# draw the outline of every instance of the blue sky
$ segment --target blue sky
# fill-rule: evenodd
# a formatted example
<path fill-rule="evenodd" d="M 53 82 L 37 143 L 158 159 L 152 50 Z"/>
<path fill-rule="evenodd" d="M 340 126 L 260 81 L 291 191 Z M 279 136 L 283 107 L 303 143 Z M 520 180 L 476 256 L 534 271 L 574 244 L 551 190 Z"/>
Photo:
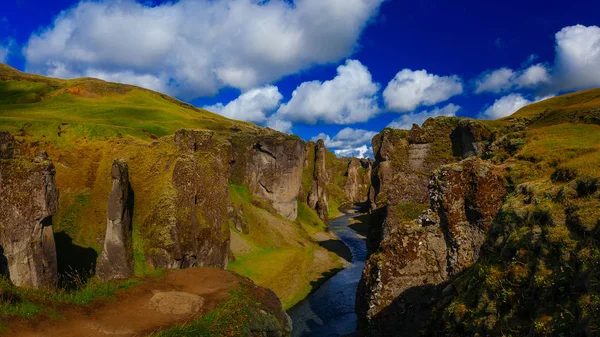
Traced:
<path fill-rule="evenodd" d="M 246 120 L 296 134 L 307 140 L 320 137 L 339 154 L 369 155 L 370 138 L 386 126 L 407 128 L 414 122 L 421 123 L 427 116 L 450 115 L 485 118 L 497 118 L 508 115 L 524 105 L 559 93 L 600 86 L 600 2 L 584 1 L 506 1 L 496 4 L 484 1 L 316 0 L 182 0 L 173 2 L 124 0 L 74 1 L 4 0 L 0 17 L 0 60 L 21 70 L 59 77 L 90 76 L 138 85 L 164 92 L 229 117 Z"/>

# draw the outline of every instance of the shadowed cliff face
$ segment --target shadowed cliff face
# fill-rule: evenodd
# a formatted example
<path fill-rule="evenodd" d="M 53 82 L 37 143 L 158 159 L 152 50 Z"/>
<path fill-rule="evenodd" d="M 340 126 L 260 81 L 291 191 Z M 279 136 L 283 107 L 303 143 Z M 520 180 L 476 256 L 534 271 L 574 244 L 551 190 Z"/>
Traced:
<path fill-rule="evenodd" d="M 369 195 L 374 214 L 369 229 L 367 244 L 371 255 L 364 269 L 357 296 L 357 311 L 361 328 L 368 328 L 371 335 L 392 335 L 396 331 L 418 332 L 419 326 L 410 322 L 423 322 L 438 291 L 436 287 L 474 262 L 479 257 L 479 250 L 486 237 L 491 221 L 500 207 L 505 191 L 502 171 L 470 156 L 483 153 L 485 141 L 491 137 L 490 132 L 478 122 L 449 118 L 427 120 L 422 127 L 414 125 L 411 131 L 386 129 L 373 139 L 376 158 L 372 178 L 372 188 Z M 470 158 L 458 163 L 463 157 Z"/>
<path fill-rule="evenodd" d="M 357 302 L 357 310 L 361 319 L 361 327 L 369 327 L 369 334 L 374 336 L 393 335 L 393 331 L 416 332 L 423 328 L 420 324 L 426 322 L 426 312 L 432 308 L 432 304 L 439 290 L 435 287 L 456 275 L 474 263 L 479 257 L 480 250 L 488 234 L 492 221 L 499 210 L 506 192 L 503 170 L 478 159 L 471 158 L 459 163 L 444 166 L 435 172 L 429 184 L 430 208 L 415 221 L 396 221 L 392 227 L 387 220 L 383 233 L 383 240 L 378 250 L 367 262 L 359 288 L 359 298 Z M 388 212 L 388 216 L 394 216 L 394 212 Z"/>
<path fill-rule="evenodd" d="M 56 252 L 52 224 L 52 217 L 56 212 L 58 204 L 58 193 L 54 179 L 55 171 L 52 162 L 45 153 L 39 153 L 35 158 L 31 159 L 19 156 L 18 145 L 11 135 L 0 131 L 0 242 L 3 252 L 0 263 L 5 264 L 1 269 L 8 274 L 15 285 L 36 288 L 52 288 L 56 287 L 58 277 L 57 272 Z"/>

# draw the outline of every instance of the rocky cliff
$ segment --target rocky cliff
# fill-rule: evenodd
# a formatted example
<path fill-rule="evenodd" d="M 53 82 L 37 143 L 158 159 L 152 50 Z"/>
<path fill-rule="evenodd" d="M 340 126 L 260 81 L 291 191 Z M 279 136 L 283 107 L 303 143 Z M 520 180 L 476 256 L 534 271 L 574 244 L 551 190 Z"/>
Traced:
<path fill-rule="evenodd" d="M 560 335 L 595 336 L 600 332 L 599 269 L 597 263 L 600 253 L 599 170 L 600 165 L 598 89 L 562 96 L 527 106 L 512 116 L 496 121 L 475 121 L 452 118 L 437 118 L 409 131 L 386 129 L 373 139 L 376 154 L 370 198 L 375 214 L 382 214 L 381 225 L 371 223 L 368 241 L 371 254 L 365 266 L 357 295 L 357 311 L 362 332 L 370 336 L 479 336 L 520 335 L 541 336 Z"/>
<path fill-rule="evenodd" d="M 231 178 L 233 183 L 248 186 L 252 194 L 271 203 L 275 210 L 281 215 L 290 220 L 295 220 L 297 216 L 297 202 L 302 180 L 302 169 L 305 158 L 304 142 L 298 138 L 289 136 L 279 133 L 261 136 L 254 136 L 241 133 L 232 135 L 231 139 L 234 154 Z"/>
<path fill-rule="evenodd" d="M 184 268 L 198 266 L 206 266 L 224 268 L 227 264 L 229 248 L 229 229 L 227 213 L 229 204 L 228 181 L 230 169 L 231 147 L 229 143 L 216 140 L 212 131 L 204 130 L 183 130 L 176 131 L 174 137 L 169 137 L 157 145 L 159 150 L 161 146 L 176 148 L 173 157 L 167 163 L 168 173 L 166 185 L 162 185 L 158 199 L 150 213 L 141 225 L 141 233 L 147 240 L 147 257 L 154 267 L 173 268 Z"/>
<path fill-rule="evenodd" d="M 37 288 L 54 288 L 57 284 L 57 267 L 55 243 L 52 227 L 52 217 L 56 212 L 58 204 L 58 192 L 54 178 L 56 172 L 52 162 L 45 153 L 38 153 L 34 158 L 28 158 L 20 155 L 19 143 L 8 133 L 0 131 L 0 258 L 1 270 L 18 286 Z"/>
<path fill-rule="evenodd" d="M 315 147 L 314 158 L 313 180 L 308 195 L 308 204 L 312 209 L 316 210 L 319 216 L 323 221 L 327 221 L 329 217 L 329 201 L 328 203 L 329 193 L 328 186 L 330 177 L 327 171 L 326 162 L 326 149 L 323 140 L 319 140 Z"/>
<path fill-rule="evenodd" d="M 366 202 L 371 182 L 372 160 L 352 158 L 339 158 L 325 147 L 323 139 L 316 142 L 310 141 L 306 143 L 306 159 L 303 172 L 300 199 L 305 201 L 312 209 L 316 210 L 322 220 L 326 222 L 330 218 L 340 216 L 339 208 L 345 205 Z"/>
<path fill-rule="evenodd" d="M 115 160 L 111 169 L 112 183 L 112 189 L 108 199 L 107 214 L 107 227 L 103 250 L 98 260 L 97 264 L 96 273 L 100 279 L 104 281 L 116 279 L 127 279 L 134 276 L 132 236 L 132 225 L 131 221 L 134 202 L 133 195 L 129 181 L 129 172 L 127 163 L 121 160 Z"/>
<path fill-rule="evenodd" d="M 393 335 L 395 331 L 402 331 L 411 336 L 417 334 L 423 327 L 419 322 L 427 322 L 427 310 L 431 310 L 432 300 L 437 296 L 438 286 L 474 263 L 479 257 L 479 252 L 506 193 L 503 170 L 477 159 L 471 158 L 459 163 L 444 166 L 435 172 L 429 184 L 430 207 L 416 220 L 408 221 L 395 218 L 393 224 L 387 218 L 380 247 L 367 261 L 358 291 L 357 312 L 361 318 L 360 326 L 369 329 L 369 334 L 374 336 Z M 397 215 L 393 211 L 388 213 L 388 217 Z M 393 204 L 390 209 L 398 206 Z"/>
<path fill-rule="evenodd" d="M 352 203 L 362 203 L 367 202 L 369 189 L 371 185 L 371 177 L 373 161 L 368 159 L 351 158 L 348 165 L 347 174 L 346 172 L 347 180 L 344 189 L 346 195 Z"/>

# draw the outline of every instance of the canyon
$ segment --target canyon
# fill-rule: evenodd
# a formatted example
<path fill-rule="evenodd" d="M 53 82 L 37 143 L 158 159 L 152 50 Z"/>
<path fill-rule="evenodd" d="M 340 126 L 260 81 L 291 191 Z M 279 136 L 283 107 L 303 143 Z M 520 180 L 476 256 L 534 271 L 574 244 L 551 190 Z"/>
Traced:
<path fill-rule="evenodd" d="M 561 96 L 527 106 L 510 117 L 490 122 L 454 117 L 431 118 L 409 130 L 385 128 L 371 140 L 375 159 L 337 158 L 321 140 L 305 142 L 298 137 L 225 118 L 144 89 L 90 79 L 64 81 L 26 74 L 2 65 L 0 80 L 5 81 L 14 100 L 0 111 L 0 233 L 0 272 L 11 281 L 0 292 L 4 302 L 40 304 L 17 289 L 28 288 L 59 292 L 83 286 L 138 279 L 167 291 L 179 287 L 175 276 L 217 269 L 241 287 L 223 290 L 222 304 L 242 293 L 244 305 L 261 298 L 239 331 L 285 336 L 291 334 L 291 323 L 285 311 L 301 301 L 332 271 L 350 265 L 332 244 L 340 243 L 327 224 L 343 214 L 339 210 L 354 204 L 367 214 L 363 231 L 367 254 L 356 292 L 357 334 L 368 336 L 416 336 L 497 335 L 506 330 L 537 334 L 572 333 L 592 336 L 598 327 L 599 236 L 600 158 L 598 90 Z M 131 106 L 131 113 L 105 119 L 107 112 L 115 114 L 114 101 Z M 145 301 L 152 290 L 143 283 L 123 292 L 147 291 L 137 299 Z M 206 296 L 208 290 L 192 288 L 182 298 L 194 298 Z M 167 269 L 168 286 L 151 278 Z M 348 267 L 359 277 L 358 266 Z M 220 308 L 215 301 L 210 310 Z"/>

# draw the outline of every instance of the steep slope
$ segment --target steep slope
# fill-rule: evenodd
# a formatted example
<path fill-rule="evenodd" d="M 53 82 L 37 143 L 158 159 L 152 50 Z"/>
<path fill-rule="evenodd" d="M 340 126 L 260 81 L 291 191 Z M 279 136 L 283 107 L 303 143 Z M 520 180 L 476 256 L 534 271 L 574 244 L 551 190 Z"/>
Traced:
<path fill-rule="evenodd" d="M 598 335 L 599 331 L 600 232 L 600 90 L 596 89 L 553 98 L 526 107 L 509 117 L 496 121 L 479 121 L 480 126 L 465 133 L 464 122 L 472 126 L 473 122 L 461 120 L 448 129 L 440 128 L 448 119 L 427 120 L 423 129 L 437 124 L 443 152 L 451 154 L 454 136 L 460 129 L 462 150 L 426 170 L 425 176 L 430 178 L 401 180 L 385 178 L 403 176 L 411 172 L 410 139 L 418 128 L 409 131 L 387 130 L 374 138 L 374 149 L 384 150 L 375 163 L 377 174 L 373 176 L 375 203 L 386 209 L 383 224 L 369 239 L 373 253 L 366 265 L 358 294 L 357 307 L 364 334 L 391 336 L 400 331 L 408 335 L 450 336 L 475 335 Z M 429 201 L 429 207 L 414 221 L 407 216 L 406 203 Z"/>
<path fill-rule="evenodd" d="M 22 73 L 5 65 L 0 65 L 0 129 L 16 137 L 18 149 L 24 157 L 34 158 L 37 152 L 46 152 L 54 164 L 56 186 L 59 192 L 58 208 L 51 219 L 56 241 L 59 287 L 73 287 L 93 276 L 96 262 L 103 249 L 107 223 L 107 204 L 112 188 L 112 166 L 116 159 L 128 165 L 131 198 L 133 263 L 136 276 L 142 276 L 161 268 L 182 268 L 202 266 L 225 268 L 229 261 L 237 260 L 231 267 L 265 285 L 272 285 L 287 307 L 302 298 L 321 274 L 339 266 L 338 258 L 319 246 L 313 236 L 327 228 L 311 222 L 315 212 L 304 209 L 297 211 L 304 160 L 304 143 L 301 139 L 248 123 L 231 120 L 146 89 L 88 78 L 63 80 Z M 232 191 L 240 188 L 248 192 L 248 198 L 232 202 Z M 255 271 L 271 267 L 275 269 L 269 279 L 260 279 Z M 268 283 L 275 279 L 292 281 L 297 285 L 289 289 L 282 284 Z M 247 227 L 238 232 L 239 225 L 245 223 Z M 298 264 L 303 270 L 294 270 Z"/>

